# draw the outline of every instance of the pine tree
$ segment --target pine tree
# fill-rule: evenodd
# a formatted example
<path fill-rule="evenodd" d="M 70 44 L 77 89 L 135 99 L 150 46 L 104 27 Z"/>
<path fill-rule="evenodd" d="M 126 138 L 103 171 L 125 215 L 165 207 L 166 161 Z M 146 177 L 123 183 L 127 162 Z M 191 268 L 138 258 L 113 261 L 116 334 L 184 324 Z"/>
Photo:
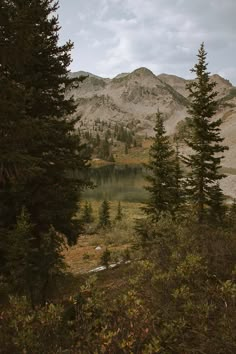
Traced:
<path fill-rule="evenodd" d="M 69 42 L 62 46 L 58 46 L 58 36 L 59 28 L 58 19 L 54 15 L 58 5 L 52 0 L 27 1 L 15 0 L 7 3 L 7 12 L 11 13 L 8 29 L 12 42 L 8 47 L 8 54 L 3 71 L 3 79 L 21 88 L 20 98 L 23 106 L 19 109 L 13 105 L 10 118 L 4 111 L 0 113 L 8 122 L 8 126 L 16 130 L 20 129 L 20 141 L 17 141 L 18 137 L 12 132 L 6 144 L 1 140 L 1 148 L 7 150 L 13 143 L 15 150 L 14 156 L 8 156 L 9 166 L 15 158 L 17 164 L 21 163 L 20 155 L 23 145 L 24 153 L 23 159 L 33 166 L 30 172 L 24 171 L 23 184 L 20 174 L 14 187 L 19 191 L 17 203 L 18 212 L 24 204 L 31 216 L 34 223 L 44 230 L 53 225 L 61 232 L 67 234 L 68 238 L 74 239 L 77 231 L 72 232 L 72 217 L 77 210 L 77 200 L 80 189 L 85 185 L 85 180 L 73 178 L 71 171 L 85 169 L 87 159 L 84 155 L 84 148 L 80 143 L 78 136 L 74 134 L 74 127 L 78 118 L 68 120 L 67 116 L 75 112 L 76 106 L 73 100 L 65 98 L 65 90 L 74 82 L 68 76 L 68 67 L 70 63 L 70 52 L 73 44 Z M 9 91 L 8 98 L 8 106 L 16 100 L 14 93 Z M 5 173 L 10 177 L 4 183 L 11 187 L 13 173 Z M 9 132 L 1 129 L 7 137 Z M 6 109 L 6 104 L 2 104 L 1 109 Z M 15 167 L 15 171 L 21 170 Z M 6 191 L 5 186 L 2 191 Z"/>
<path fill-rule="evenodd" d="M 93 220 L 92 211 L 92 207 L 90 202 L 89 204 L 86 200 L 83 210 L 82 215 L 82 221 L 83 223 L 87 223 L 87 224 L 92 222 Z"/>
<path fill-rule="evenodd" d="M 15 228 L 9 232 L 8 236 L 7 249 L 7 262 L 8 276 L 10 281 L 11 287 L 19 293 L 25 293 L 24 289 L 31 289 L 31 282 L 33 278 L 33 261 L 34 259 L 33 254 L 31 251 L 31 243 L 32 245 L 34 240 L 33 233 L 33 225 L 31 224 L 30 217 L 25 208 L 22 208 L 21 215 L 17 218 L 17 222 Z"/>
<path fill-rule="evenodd" d="M 107 270 L 109 268 L 109 264 L 111 260 L 111 252 L 106 248 L 104 252 L 102 253 L 101 258 L 101 264 L 106 267 Z"/>
<path fill-rule="evenodd" d="M 27 1 L 17 0 L 7 1 L 0 1 L 1 10 L 0 41 L 2 45 L 0 57 L 0 132 L 1 136 L 0 151 L 0 239 L 0 254 L 5 259 L 5 233 L 14 228 L 17 222 L 17 217 L 24 205 L 30 215 L 31 221 L 34 226 L 34 249 L 41 250 L 52 227 L 58 232 L 65 235 L 70 243 L 74 243 L 80 231 L 78 222 L 74 217 L 77 211 L 81 191 L 87 184 L 83 177 L 79 177 L 74 171 L 81 173 L 86 168 L 88 158 L 78 136 L 75 132 L 75 128 L 78 118 L 68 119 L 76 110 L 76 106 L 72 98 L 66 98 L 65 92 L 80 81 L 68 78 L 68 67 L 71 61 L 70 52 L 73 46 L 71 41 L 62 46 L 58 45 L 59 29 L 58 18 L 54 15 L 59 5 L 53 0 L 31 0 Z M 51 251 L 54 255 L 53 242 Z"/>
<path fill-rule="evenodd" d="M 100 140 L 100 136 L 97 132 L 96 137 L 96 146 L 99 146 L 100 144 L 101 138 Z"/>
<path fill-rule="evenodd" d="M 120 201 L 118 203 L 117 212 L 116 219 L 117 221 L 121 221 L 123 217 L 122 209 Z"/>
<path fill-rule="evenodd" d="M 178 140 L 176 140 L 175 152 L 174 157 L 174 186 L 173 191 L 174 195 L 173 202 L 173 211 L 176 212 L 180 211 L 181 207 L 185 204 L 185 193 L 183 183 L 184 178 L 183 177 L 183 172 L 180 163 L 180 158 Z"/>
<path fill-rule="evenodd" d="M 16 39 L 18 22 L 15 19 L 15 12 L 14 1 L 1 0 L 0 5 L 0 41 L 1 45 L 0 56 L 0 153 L 0 230 L 15 222 L 16 224 L 16 214 L 14 211 L 16 207 L 15 197 L 16 195 L 15 185 L 17 181 L 26 182 L 28 176 L 34 175 L 35 166 L 39 161 L 38 157 L 30 155 L 27 150 L 27 146 L 29 143 L 29 133 L 33 131 L 32 123 L 29 120 L 25 110 L 26 99 L 25 88 L 18 80 L 17 75 L 20 76 L 20 72 L 18 72 L 20 51 L 19 46 Z M 21 206 L 17 212 L 20 212 Z"/>
<path fill-rule="evenodd" d="M 190 138 L 186 140 L 187 144 L 192 150 L 190 156 L 184 159 L 186 164 L 191 170 L 188 177 L 187 188 L 187 192 L 190 199 L 193 203 L 195 207 L 199 223 L 203 223 L 208 217 L 212 218 L 216 213 L 216 204 L 219 213 L 222 207 L 223 200 L 218 181 L 225 176 L 220 173 L 222 154 L 226 148 L 221 144 L 223 140 L 220 135 L 220 131 L 221 119 L 214 120 L 213 118 L 217 110 L 217 103 L 216 98 L 217 94 L 214 90 L 216 83 L 211 81 L 207 69 L 206 56 L 208 56 L 202 43 L 198 53 L 198 62 L 191 71 L 196 74 L 196 79 L 186 86 L 190 93 L 189 95 L 190 103 L 188 111 L 190 117 L 189 121 L 191 134 Z"/>
<path fill-rule="evenodd" d="M 173 213 L 175 209 L 176 188 L 177 182 L 175 177 L 174 151 L 171 147 L 168 137 L 166 134 L 163 121 L 162 113 L 158 111 L 156 120 L 156 124 L 154 129 L 155 133 L 154 142 L 151 147 L 149 153 L 149 162 L 146 167 L 149 173 L 146 178 L 149 184 L 146 188 L 150 196 L 146 206 L 144 209 L 147 214 L 151 216 L 153 220 L 158 221 L 162 213 L 168 212 Z"/>
<path fill-rule="evenodd" d="M 110 206 L 108 201 L 104 200 L 101 205 L 99 216 L 99 226 L 103 228 L 108 227 L 109 227 L 111 223 L 110 220 Z"/>
<path fill-rule="evenodd" d="M 105 160 L 109 159 L 110 153 L 111 155 L 111 150 L 110 145 L 107 139 L 106 139 L 102 141 L 101 146 L 99 153 L 99 157 Z"/>
<path fill-rule="evenodd" d="M 63 237 L 51 227 L 47 233 L 41 239 L 41 243 L 39 248 L 35 248 L 35 242 L 37 238 L 37 234 L 35 232 L 35 225 L 32 224 L 30 216 L 25 208 L 22 208 L 21 214 L 17 219 L 16 227 L 8 233 L 7 248 L 7 260 L 8 278 L 11 289 L 18 294 L 23 294 L 27 296 L 33 307 L 38 303 L 44 303 L 46 299 L 47 288 L 49 281 L 57 275 L 61 273 L 65 266 L 62 254 L 64 243 Z"/>

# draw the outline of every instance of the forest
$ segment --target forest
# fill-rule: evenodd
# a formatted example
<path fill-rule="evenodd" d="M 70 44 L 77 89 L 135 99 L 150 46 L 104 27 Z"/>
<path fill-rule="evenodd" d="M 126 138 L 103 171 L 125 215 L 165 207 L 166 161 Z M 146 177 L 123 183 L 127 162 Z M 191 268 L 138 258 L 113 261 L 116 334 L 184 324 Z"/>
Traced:
<path fill-rule="evenodd" d="M 122 203 L 112 203 L 105 199 L 99 206 L 83 199 L 84 190 L 95 188 L 87 176 L 90 169 L 91 151 L 89 132 L 81 134 L 77 129 L 80 118 L 76 113 L 76 102 L 65 94 L 68 87 L 79 87 L 86 77 L 73 78 L 69 75 L 73 43 L 69 41 L 63 45 L 59 44 L 60 23 L 56 14 L 59 4 L 53 0 L 0 0 L 0 203 L 0 354 L 91 353 L 230 354 L 236 353 L 236 201 L 226 199 L 219 183 L 225 176 L 222 170 L 222 159 L 227 148 L 221 135 L 221 120 L 214 117 L 218 108 L 216 83 L 210 80 L 205 44 L 200 45 L 196 62 L 191 70 L 196 78 L 187 85 L 189 96 L 188 115 L 185 122 L 184 140 L 189 149 L 189 155 L 180 154 L 178 134 L 172 139 L 166 134 L 164 113 L 157 110 L 154 132 L 148 152 L 148 161 L 145 166 L 147 172 L 145 188 L 148 198 L 137 210 Z M 104 270 L 98 273 L 93 272 L 73 273 L 68 268 L 68 249 L 73 249 L 80 240 L 90 237 L 98 237 L 103 249 L 99 260 Z M 138 143 L 133 133 L 117 123 L 116 139 L 124 144 L 126 155 L 130 146 Z M 109 150 L 110 132 L 101 145 L 99 134 L 92 142 L 100 155 L 114 164 L 114 157 Z M 111 244 L 118 245 L 119 254 L 115 259 Z M 84 253 L 82 261 L 86 264 L 90 256 Z M 105 243 L 108 234 L 112 241 Z M 99 217 L 94 217 L 94 207 Z M 112 262 L 119 266 L 112 268 Z"/>

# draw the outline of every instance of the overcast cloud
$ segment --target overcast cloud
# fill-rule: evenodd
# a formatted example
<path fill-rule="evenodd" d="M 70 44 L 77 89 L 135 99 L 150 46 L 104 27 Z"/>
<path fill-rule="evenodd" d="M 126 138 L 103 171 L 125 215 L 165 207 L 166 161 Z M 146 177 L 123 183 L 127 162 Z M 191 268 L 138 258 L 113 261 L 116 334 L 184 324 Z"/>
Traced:
<path fill-rule="evenodd" d="M 139 67 L 144 66 L 150 69 L 156 74 L 164 73 L 173 74 L 187 78 L 191 77 L 189 70 L 196 61 L 196 54 L 201 42 L 204 41 L 208 54 L 209 70 L 213 73 L 218 73 L 236 85 L 236 0 L 60 0 L 59 19 L 61 25 L 60 40 L 64 42 L 71 38 L 75 47 L 72 53 L 73 60 L 71 71 L 85 70 L 104 77 L 113 77 L 122 72 L 129 72 Z"/>

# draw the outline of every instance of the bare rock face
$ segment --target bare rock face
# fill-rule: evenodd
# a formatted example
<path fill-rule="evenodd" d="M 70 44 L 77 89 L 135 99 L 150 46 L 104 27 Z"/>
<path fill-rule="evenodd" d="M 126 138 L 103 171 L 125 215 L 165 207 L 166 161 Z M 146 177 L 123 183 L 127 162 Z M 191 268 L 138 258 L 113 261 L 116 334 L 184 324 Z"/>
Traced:
<path fill-rule="evenodd" d="M 97 119 L 107 122 L 112 126 L 118 123 L 122 123 L 126 125 L 130 122 L 137 122 L 138 130 L 140 135 L 152 136 L 155 119 L 155 115 L 158 109 L 165 114 L 165 124 L 168 134 L 172 134 L 175 132 L 176 124 L 187 116 L 188 92 L 185 85 L 190 81 L 174 75 L 162 74 L 157 76 L 147 68 L 139 68 L 130 73 L 123 73 L 118 75 L 112 79 L 99 77 L 90 73 L 84 72 L 71 73 L 71 77 L 88 76 L 77 88 L 69 88 L 67 94 L 69 96 L 73 96 L 78 104 L 77 112 L 81 117 L 80 125 L 81 123 L 84 129 L 92 130 Z M 229 151 L 225 153 L 224 166 L 229 167 L 236 168 L 236 88 L 227 80 L 217 75 L 212 75 L 212 80 L 216 82 L 216 91 L 218 92 L 219 110 L 216 117 L 221 117 L 223 121 L 222 128 L 222 134 L 225 138 L 225 143 L 230 147 Z"/>
<path fill-rule="evenodd" d="M 186 85 L 188 82 L 189 81 L 174 75 L 172 75 L 164 74 L 164 73 L 157 76 L 162 82 L 168 85 L 183 96 L 186 97 L 188 96 L 188 92 L 186 89 Z"/>
<path fill-rule="evenodd" d="M 215 74 L 211 76 L 211 80 L 215 82 L 216 82 L 216 90 L 218 93 L 218 98 L 222 98 L 228 94 L 229 92 L 233 87 L 229 80 L 227 80 L 216 74 Z"/>

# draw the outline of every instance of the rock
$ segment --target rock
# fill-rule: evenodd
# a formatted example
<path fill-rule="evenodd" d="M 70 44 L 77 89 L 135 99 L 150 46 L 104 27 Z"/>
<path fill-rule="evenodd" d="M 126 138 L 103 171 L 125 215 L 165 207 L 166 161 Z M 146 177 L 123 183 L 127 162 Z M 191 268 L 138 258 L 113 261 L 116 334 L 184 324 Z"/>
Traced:
<path fill-rule="evenodd" d="M 132 124 L 134 132 L 143 136 L 153 136 L 153 130 L 157 109 L 164 113 L 166 118 L 165 123 L 167 134 L 171 135 L 175 133 L 176 124 L 187 116 L 188 92 L 185 85 L 191 81 L 174 75 L 162 74 L 157 76 L 147 68 L 139 68 L 130 73 L 124 73 L 112 79 L 103 78 L 86 72 L 71 73 L 71 77 L 77 77 L 81 75 L 89 76 L 77 87 L 68 89 L 66 94 L 68 97 L 73 96 L 78 104 L 76 115 L 82 116 L 76 126 L 81 132 L 92 131 L 94 135 L 101 130 L 105 132 L 108 126 L 111 131 L 114 130 L 116 125 L 121 123 L 125 126 Z M 229 150 L 225 152 L 225 159 L 222 160 L 223 167 L 232 168 L 236 169 L 236 88 L 229 81 L 218 75 L 212 75 L 211 80 L 218 82 L 215 90 L 219 93 L 217 97 L 220 101 L 219 109 L 216 115 L 216 119 L 220 118 L 224 118 L 221 128 L 222 135 L 225 139 L 224 144 L 229 145 Z M 106 124 L 105 128 L 102 126 Z"/>

